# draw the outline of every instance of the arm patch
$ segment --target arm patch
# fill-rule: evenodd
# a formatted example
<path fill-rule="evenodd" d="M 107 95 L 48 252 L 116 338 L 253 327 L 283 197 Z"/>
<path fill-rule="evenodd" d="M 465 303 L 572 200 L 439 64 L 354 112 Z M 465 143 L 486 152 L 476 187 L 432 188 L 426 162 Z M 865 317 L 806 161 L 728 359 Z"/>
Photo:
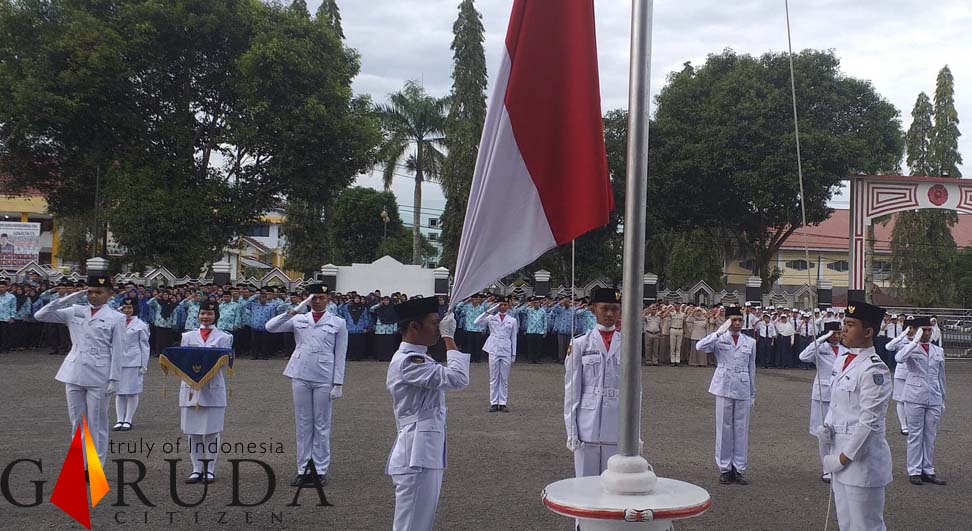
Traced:
<path fill-rule="evenodd" d="M 410 362 L 418 364 L 426 362 L 426 358 L 420 355 L 414 355 L 409 358 Z"/>

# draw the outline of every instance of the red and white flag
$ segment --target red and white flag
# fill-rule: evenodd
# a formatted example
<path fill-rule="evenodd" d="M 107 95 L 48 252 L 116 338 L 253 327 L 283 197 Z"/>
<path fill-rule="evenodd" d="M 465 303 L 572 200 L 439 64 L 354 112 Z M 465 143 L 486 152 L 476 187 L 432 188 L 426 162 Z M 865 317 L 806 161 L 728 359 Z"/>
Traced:
<path fill-rule="evenodd" d="M 515 0 L 505 43 L 505 53 L 487 113 L 459 249 L 452 298 L 454 304 L 540 257 L 544 253 L 608 222 L 614 203 L 608 174 L 599 91 L 593 0 Z"/>

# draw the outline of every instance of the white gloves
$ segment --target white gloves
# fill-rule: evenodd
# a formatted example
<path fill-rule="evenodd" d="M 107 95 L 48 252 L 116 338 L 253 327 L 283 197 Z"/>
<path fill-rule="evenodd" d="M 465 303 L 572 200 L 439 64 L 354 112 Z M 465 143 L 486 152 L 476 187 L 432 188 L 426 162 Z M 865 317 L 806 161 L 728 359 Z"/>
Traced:
<path fill-rule="evenodd" d="M 339 399 L 344 395 L 342 390 L 343 386 L 340 384 L 334 384 L 330 392 L 330 399 L 335 400 Z"/>
<path fill-rule="evenodd" d="M 833 432 L 830 426 L 824 425 L 818 428 L 816 435 L 818 439 L 818 445 L 821 455 L 828 455 L 831 453 L 831 449 L 833 437 Z"/>
<path fill-rule="evenodd" d="M 495 303 L 487 309 L 487 313 L 493 314 L 494 313 L 499 309 L 500 303 Z"/>
<path fill-rule="evenodd" d="M 440 336 L 444 338 L 454 338 L 457 324 L 454 314 L 450 312 L 451 313 L 446 314 L 439 323 L 439 328 Z"/>
<path fill-rule="evenodd" d="M 840 459 L 838 455 L 829 454 L 824 456 L 822 463 L 824 472 L 832 474 L 840 471 L 844 469 L 844 465 L 840 463 Z"/>
<path fill-rule="evenodd" d="M 138 371 L 139 373 L 139 375 L 143 375 L 147 373 L 147 367 L 140 367 Z"/>
<path fill-rule="evenodd" d="M 717 335 L 721 335 L 728 331 L 731 325 L 731 319 L 727 319 L 719 328 L 716 332 Z"/>
<path fill-rule="evenodd" d="M 117 392 L 118 386 L 118 382 L 115 380 L 109 380 L 106 391 L 107 396 L 108 395 L 115 395 Z"/>
<path fill-rule="evenodd" d="M 296 307 L 292 310 L 296 313 L 300 313 L 304 311 L 311 303 L 314 297 L 313 294 L 303 301 Z"/>
<path fill-rule="evenodd" d="M 574 437 L 568 437 L 566 444 L 567 449 L 573 452 L 582 447 L 582 443 L 578 438 Z"/>
<path fill-rule="evenodd" d="M 823 335 L 821 336 L 815 341 L 817 345 L 821 345 L 827 341 L 827 339 L 833 335 L 833 331 L 828 331 Z"/>
<path fill-rule="evenodd" d="M 57 299 L 58 304 L 72 304 L 83 296 L 87 294 L 87 289 L 75 292 L 65 297 Z"/>

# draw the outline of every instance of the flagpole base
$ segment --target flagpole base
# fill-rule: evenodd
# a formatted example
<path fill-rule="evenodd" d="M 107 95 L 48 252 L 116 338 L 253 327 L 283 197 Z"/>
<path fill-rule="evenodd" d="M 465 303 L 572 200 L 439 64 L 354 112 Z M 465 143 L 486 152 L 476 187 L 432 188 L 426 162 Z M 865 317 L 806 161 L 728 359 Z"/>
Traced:
<path fill-rule="evenodd" d="M 657 478 L 651 466 L 642 455 L 627 455 L 615 454 L 609 458 L 606 470 L 601 474 L 602 486 L 605 491 L 615 494 L 635 495 L 652 493 L 657 483 Z"/>
<path fill-rule="evenodd" d="M 606 490 L 599 475 L 561 480 L 547 486 L 542 494 L 543 504 L 553 512 L 576 519 L 582 531 L 670 531 L 674 529 L 673 521 L 700 516 L 713 504 L 706 489 L 684 482 L 666 478 L 658 478 L 653 491 L 647 494 L 616 494 Z"/>

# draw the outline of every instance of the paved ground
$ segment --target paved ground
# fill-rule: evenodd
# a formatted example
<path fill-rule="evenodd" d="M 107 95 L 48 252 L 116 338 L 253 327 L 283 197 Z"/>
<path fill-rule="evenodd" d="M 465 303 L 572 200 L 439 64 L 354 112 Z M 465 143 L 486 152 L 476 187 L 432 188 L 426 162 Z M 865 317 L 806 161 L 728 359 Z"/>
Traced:
<path fill-rule="evenodd" d="M 335 408 L 331 483 L 326 492 L 333 507 L 316 507 L 312 491 L 303 493 L 300 507 L 287 507 L 294 494 L 286 485 L 294 471 L 293 415 L 288 381 L 281 374 L 285 361 L 240 361 L 231 384 L 233 394 L 227 414 L 224 442 L 257 443 L 254 451 L 220 457 L 219 478 L 199 508 L 180 508 L 170 499 L 168 465 L 160 446 L 180 437 L 175 379 L 168 378 L 168 398 L 162 399 L 163 378 L 156 365 L 151 368 L 133 432 L 112 434 L 114 442 L 155 444 L 152 455 L 133 447 L 134 456 L 116 452 L 112 457 L 136 457 L 145 463 L 148 472 L 140 486 L 155 507 L 145 507 L 126 489 L 126 507 L 117 507 L 116 464 L 107 465 L 112 492 L 93 512 L 93 529 L 189 529 L 193 528 L 378 530 L 390 528 L 394 488 L 382 471 L 394 434 L 389 397 L 384 388 L 386 364 L 370 362 L 349 363 L 345 397 Z M 710 490 L 715 506 L 702 517 L 677 524 L 679 530 L 823 530 L 828 498 L 828 488 L 819 481 L 816 441 L 806 434 L 811 371 L 762 370 L 757 377 L 758 399 L 751 426 L 750 486 L 719 486 L 712 455 L 714 400 L 706 391 L 712 369 L 658 367 L 643 370 L 645 453 L 659 475 L 692 482 Z M 475 364 L 469 389 L 449 395 L 449 460 L 437 517 L 437 530 L 568 530 L 570 522 L 544 509 L 539 498 L 544 485 L 572 474 L 572 460 L 565 447 L 561 416 L 562 370 L 558 365 L 517 365 L 511 374 L 511 413 L 487 413 L 488 367 Z M 0 465 L 18 458 L 43 459 L 44 473 L 20 467 L 10 475 L 11 494 L 22 502 L 34 499 L 32 480 L 45 479 L 43 505 L 18 509 L 0 497 L 0 529 L 81 529 L 47 501 L 69 443 L 63 387 L 52 380 L 61 358 L 34 352 L 0 356 Z M 937 465 L 948 487 L 908 485 L 904 469 L 905 440 L 896 430 L 892 405 L 889 420 L 895 479 L 887 494 L 887 519 L 890 529 L 952 530 L 972 528 L 970 449 L 972 445 L 972 361 L 948 362 L 949 400 L 937 444 Z M 278 486 L 269 503 L 250 509 L 226 506 L 232 501 L 231 470 L 228 457 L 261 459 L 276 471 Z M 264 494 L 266 481 L 260 471 L 245 471 L 239 485 L 243 501 L 255 502 Z M 203 487 L 181 484 L 188 471 L 183 451 L 175 482 L 181 497 L 192 502 Z M 260 453 L 259 443 L 280 446 L 282 453 Z M 272 521 L 271 511 L 283 520 Z"/>

